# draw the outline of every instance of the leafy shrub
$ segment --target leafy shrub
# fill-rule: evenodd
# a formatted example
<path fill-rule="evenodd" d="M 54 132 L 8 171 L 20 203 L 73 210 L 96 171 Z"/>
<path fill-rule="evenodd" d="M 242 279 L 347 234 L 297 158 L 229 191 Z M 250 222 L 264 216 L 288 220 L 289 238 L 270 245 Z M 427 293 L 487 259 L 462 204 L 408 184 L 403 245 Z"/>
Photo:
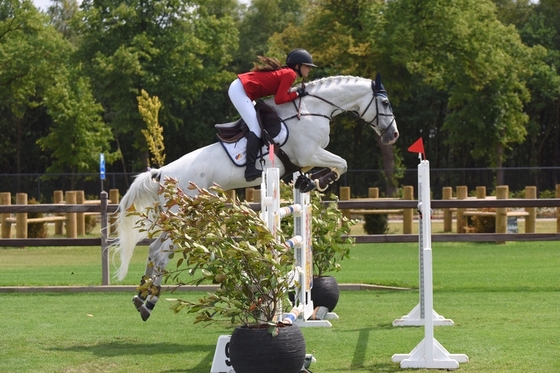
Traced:
<path fill-rule="evenodd" d="M 368 234 L 384 234 L 388 233 L 389 229 L 388 220 L 388 214 L 366 214 L 364 220 L 365 221 L 363 225 L 364 231 Z"/>
<path fill-rule="evenodd" d="M 312 221 L 311 225 L 313 262 L 313 276 L 322 276 L 327 273 L 340 271 L 341 267 L 340 262 L 344 259 L 349 257 L 351 247 L 354 243 L 354 239 L 348 237 L 351 231 L 351 228 L 357 221 L 346 218 L 338 208 L 336 195 L 331 193 L 327 200 L 333 202 L 325 203 L 323 201 L 325 195 L 316 190 L 310 192 L 310 203 L 312 207 Z M 293 189 L 292 185 L 281 182 L 280 194 L 283 201 L 293 201 Z M 281 222 L 281 230 L 287 234 L 293 233 L 293 219 L 283 219 Z"/>
<path fill-rule="evenodd" d="M 556 194 L 555 190 L 544 190 L 539 193 L 539 198 L 546 199 L 556 198 Z"/>
<path fill-rule="evenodd" d="M 208 189 L 201 189 L 191 183 L 188 189 L 196 189 L 198 194 L 192 198 L 180 189 L 176 179 L 166 179 L 159 192 L 167 202 L 162 206 L 156 205 L 141 213 L 135 212 L 131 213 L 140 217 L 139 227 L 150 231 L 149 238 L 164 232 L 173 243 L 173 249 L 169 256 L 177 258 L 176 268 L 164 272 L 165 283 L 198 285 L 202 283 L 219 284 L 219 288 L 200 297 L 196 300 L 170 299 L 174 312 L 184 309 L 189 313 L 197 314 L 194 323 L 228 320 L 232 323 L 256 324 L 272 322 L 277 314 L 282 300 L 287 299 L 290 285 L 290 273 L 294 269 L 292 252 L 285 244 L 285 238 L 279 232 L 277 241 L 259 215 L 248 206 L 237 201 L 233 204 L 225 191 L 216 185 Z"/>

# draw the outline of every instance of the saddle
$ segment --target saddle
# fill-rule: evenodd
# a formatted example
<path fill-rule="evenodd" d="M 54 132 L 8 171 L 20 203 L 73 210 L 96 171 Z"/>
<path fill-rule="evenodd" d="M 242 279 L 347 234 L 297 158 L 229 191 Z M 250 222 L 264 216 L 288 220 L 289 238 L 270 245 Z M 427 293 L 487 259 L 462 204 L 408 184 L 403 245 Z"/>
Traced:
<path fill-rule="evenodd" d="M 284 176 L 301 170 L 301 167 L 292 163 L 288 156 L 273 139 L 281 132 L 282 119 L 277 115 L 275 109 L 260 100 L 256 102 L 255 107 L 259 124 L 262 130 L 262 138 L 269 149 L 271 144 L 274 144 L 274 153 L 282 162 L 286 170 Z M 216 124 L 217 136 L 219 140 L 225 143 L 235 143 L 245 136 L 249 129 L 242 117 L 240 120 L 222 124 Z M 259 158 L 263 159 L 262 152 Z"/>
<path fill-rule="evenodd" d="M 260 100 L 255 103 L 255 108 L 260 126 L 264 133 L 265 129 L 272 139 L 280 133 L 282 121 L 273 108 Z M 222 124 L 216 124 L 215 126 L 219 140 L 228 143 L 233 143 L 239 141 L 250 130 L 244 121 L 241 117 L 239 120 Z"/>

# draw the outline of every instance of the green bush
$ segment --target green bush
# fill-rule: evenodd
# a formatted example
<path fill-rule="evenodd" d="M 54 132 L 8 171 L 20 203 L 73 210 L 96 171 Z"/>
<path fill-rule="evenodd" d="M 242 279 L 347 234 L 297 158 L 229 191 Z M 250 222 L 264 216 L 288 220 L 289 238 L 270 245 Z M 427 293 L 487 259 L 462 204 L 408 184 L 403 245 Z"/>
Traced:
<path fill-rule="evenodd" d="M 366 214 L 365 217 L 363 226 L 364 230 L 367 234 L 384 234 L 388 233 L 389 229 L 388 220 L 388 214 Z"/>

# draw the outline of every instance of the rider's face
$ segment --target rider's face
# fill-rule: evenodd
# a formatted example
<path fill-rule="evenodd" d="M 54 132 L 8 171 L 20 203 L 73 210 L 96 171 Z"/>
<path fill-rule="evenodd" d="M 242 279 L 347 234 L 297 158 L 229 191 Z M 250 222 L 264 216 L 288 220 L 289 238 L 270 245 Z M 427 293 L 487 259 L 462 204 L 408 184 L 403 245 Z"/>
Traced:
<path fill-rule="evenodd" d="M 312 67 L 305 65 L 301 65 L 300 67 L 300 71 L 303 78 L 307 77 L 312 69 Z"/>

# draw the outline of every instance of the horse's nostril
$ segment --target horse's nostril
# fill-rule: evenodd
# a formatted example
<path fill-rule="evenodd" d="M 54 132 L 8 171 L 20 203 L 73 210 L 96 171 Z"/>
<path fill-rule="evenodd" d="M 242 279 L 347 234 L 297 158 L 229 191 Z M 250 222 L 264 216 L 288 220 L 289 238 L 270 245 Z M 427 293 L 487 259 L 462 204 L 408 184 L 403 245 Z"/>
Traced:
<path fill-rule="evenodd" d="M 398 131 L 394 132 L 394 137 L 396 140 L 399 136 L 399 133 L 397 132 Z"/>

